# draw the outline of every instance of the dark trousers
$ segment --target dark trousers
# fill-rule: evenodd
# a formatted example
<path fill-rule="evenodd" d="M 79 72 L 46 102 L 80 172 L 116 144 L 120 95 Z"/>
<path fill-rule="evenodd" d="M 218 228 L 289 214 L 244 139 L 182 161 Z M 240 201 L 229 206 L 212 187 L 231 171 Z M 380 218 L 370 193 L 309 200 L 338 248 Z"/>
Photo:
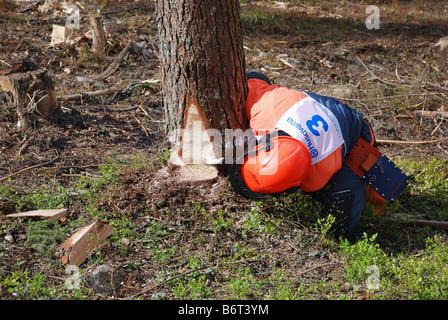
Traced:
<path fill-rule="evenodd" d="M 343 162 L 342 167 L 338 172 L 334 174 L 325 187 L 320 191 L 316 193 L 315 198 L 322 203 L 321 217 L 324 217 L 330 214 L 335 217 L 335 222 L 333 225 L 333 230 L 336 236 L 348 237 L 352 236 L 359 222 L 362 213 L 366 198 L 367 190 L 367 183 Z M 370 143 L 374 138 L 370 126 L 366 121 L 362 120 L 363 124 L 360 136 Z"/>
<path fill-rule="evenodd" d="M 332 228 L 336 236 L 341 236 L 348 237 L 352 236 L 359 222 L 366 198 L 367 188 L 367 184 L 344 163 L 342 167 L 330 180 L 322 192 L 319 192 L 318 199 L 322 204 L 321 217 L 331 214 L 336 218 Z"/>

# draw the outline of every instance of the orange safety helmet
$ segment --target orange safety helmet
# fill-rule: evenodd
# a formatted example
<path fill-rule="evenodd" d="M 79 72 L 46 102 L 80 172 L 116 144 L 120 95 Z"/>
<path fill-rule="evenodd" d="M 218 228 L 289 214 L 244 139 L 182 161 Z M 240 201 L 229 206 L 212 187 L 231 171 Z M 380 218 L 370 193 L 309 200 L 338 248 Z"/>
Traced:
<path fill-rule="evenodd" d="M 245 197 L 255 199 L 261 199 L 271 197 L 284 192 L 292 192 L 296 190 L 308 175 L 311 167 L 311 156 L 306 146 L 301 142 L 282 131 L 276 131 L 263 137 L 255 148 L 250 152 L 246 152 L 242 159 L 238 159 L 231 165 L 229 179 L 236 192 Z"/>

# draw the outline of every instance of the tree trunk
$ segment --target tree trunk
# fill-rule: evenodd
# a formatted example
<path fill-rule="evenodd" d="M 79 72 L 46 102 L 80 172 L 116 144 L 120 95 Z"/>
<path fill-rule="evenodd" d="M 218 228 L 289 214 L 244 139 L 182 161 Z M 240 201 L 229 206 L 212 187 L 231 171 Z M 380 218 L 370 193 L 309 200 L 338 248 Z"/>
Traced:
<path fill-rule="evenodd" d="M 157 17 L 160 41 L 160 54 L 163 100 L 167 132 L 176 146 L 172 151 L 171 163 L 179 165 L 188 165 L 201 164 L 206 157 L 224 157 L 226 132 L 238 128 L 244 131 L 249 127 L 245 111 L 245 101 L 247 93 L 246 72 L 240 18 L 239 0 L 156 0 Z"/>

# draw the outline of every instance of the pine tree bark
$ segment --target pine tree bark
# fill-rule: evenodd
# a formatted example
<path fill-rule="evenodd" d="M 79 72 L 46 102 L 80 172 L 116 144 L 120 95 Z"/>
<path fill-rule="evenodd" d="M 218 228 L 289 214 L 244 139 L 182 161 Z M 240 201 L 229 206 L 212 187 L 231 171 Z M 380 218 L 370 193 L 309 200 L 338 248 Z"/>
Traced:
<path fill-rule="evenodd" d="M 201 159 L 208 156 L 223 157 L 226 130 L 239 128 L 244 131 L 249 127 L 245 111 L 245 101 L 247 93 L 246 72 L 240 18 L 239 0 L 156 0 L 157 19 L 160 39 L 160 55 L 163 101 L 167 133 L 179 147 L 172 152 L 179 156 L 182 164 L 192 164 L 191 157 L 198 156 L 192 145 L 202 137 L 202 152 Z M 204 132 L 208 132 L 208 143 L 212 144 L 213 153 L 204 152 Z M 218 133 L 218 137 L 209 133 Z"/>

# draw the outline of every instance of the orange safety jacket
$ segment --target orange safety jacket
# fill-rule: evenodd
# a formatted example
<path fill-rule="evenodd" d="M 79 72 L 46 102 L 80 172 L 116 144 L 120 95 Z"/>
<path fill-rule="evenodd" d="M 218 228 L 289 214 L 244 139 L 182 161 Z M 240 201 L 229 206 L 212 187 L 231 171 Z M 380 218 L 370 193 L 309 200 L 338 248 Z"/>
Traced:
<path fill-rule="evenodd" d="M 256 136 L 264 135 L 268 132 L 276 129 L 277 124 L 283 115 L 301 100 L 309 96 L 303 92 L 276 85 L 270 85 L 262 80 L 256 79 L 248 79 L 249 92 L 246 102 L 246 114 L 249 120 L 250 127 L 254 132 Z M 301 185 L 300 189 L 306 192 L 313 192 L 319 190 L 324 187 L 332 176 L 341 168 L 344 156 L 348 151 L 345 143 L 330 154 L 316 163 L 312 164 L 309 175 Z M 359 128 L 354 130 L 358 130 L 356 140 L 359 138 Z M 343 119 L 338 118 L 340 123 Z M 342 123 L 339 125 L 346 125 Z"/>

